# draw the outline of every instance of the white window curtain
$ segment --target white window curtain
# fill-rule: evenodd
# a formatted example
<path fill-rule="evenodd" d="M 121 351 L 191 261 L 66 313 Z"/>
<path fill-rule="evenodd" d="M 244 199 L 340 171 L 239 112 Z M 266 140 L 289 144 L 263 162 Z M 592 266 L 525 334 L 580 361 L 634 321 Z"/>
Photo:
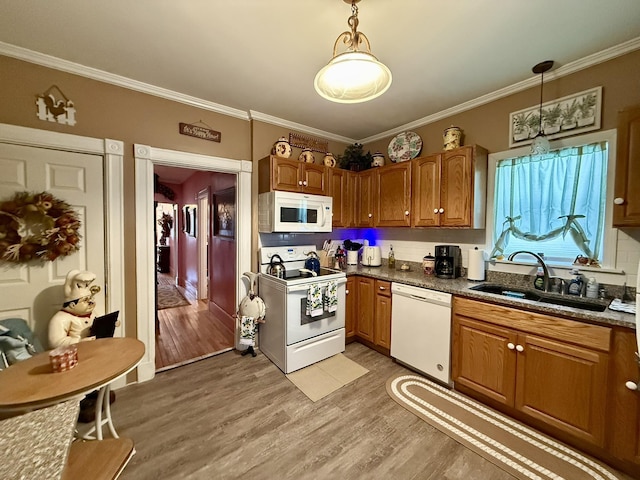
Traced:
<path fill-rule="evenodd" d="M 494 247 L 491 257 L 509 253 L 508 245 L 511 238 L 531 242 L 543 242 L 561 238 L 569 247 L 565 253 L 567 257 L 576 251 L 591 259 L 598 260 L 602 258 L 604 229 L 607 161 L 607 142 L 600 142 L 587 145 L 565 148 L 542 155 L 531 155 L 500 161 L 497 165 L 494 204 Z M 538 252 L 545 250 L 539 247 Z"/>

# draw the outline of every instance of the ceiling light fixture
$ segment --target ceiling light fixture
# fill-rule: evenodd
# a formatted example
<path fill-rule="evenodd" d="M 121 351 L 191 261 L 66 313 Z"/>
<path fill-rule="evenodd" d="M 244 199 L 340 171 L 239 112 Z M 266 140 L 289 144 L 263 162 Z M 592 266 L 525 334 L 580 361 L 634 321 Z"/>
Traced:
<path fill-rule="evenodd" d="M 314 86 L 319 95 L 330 101 L 341 103 L 357 103 L 371 100 L 383 94 L 389 87 L 392 81 L 391 71 L 372 54 L 369 41 L 365 34 L 357 31 L 358 23 L 358 9 L 356 5 L 360 0 L 344 0 L 345 3 L 351 4 L 352 13 L 348 20 L 348 24 L 351 30 L 343 32 L 336 40 L 333 51 L 333 57 L 326 66 L 321 69 L 315 77 Z M 338 44 L 342 41 L 346 46 L 347 51 L 337 54 Z"/>
<path fill-rule="evenodd" d="M 539 121 L 539 130 L 532 142 L 531 147 L 531 153 L 534 155 L 540 155 L 547 154 L 550 149 L 550 142 L 544 133 L 542 117 L 543 86 L 544 73 L 548 71 L 553 67 L 554 61 L 548 60 L 537 64 L 532 69 L 533 73 L 541 75 L 540 94 Z"/>

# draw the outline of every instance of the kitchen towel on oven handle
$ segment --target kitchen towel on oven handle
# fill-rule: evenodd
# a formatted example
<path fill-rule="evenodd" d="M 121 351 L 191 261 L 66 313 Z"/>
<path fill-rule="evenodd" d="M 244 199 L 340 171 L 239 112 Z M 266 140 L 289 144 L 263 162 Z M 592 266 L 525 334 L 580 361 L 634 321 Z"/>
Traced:
<path fill-rule="evenodd" d="M 323 302 L 322 289 L 320 285 L 316 283 L 310 285 L 308 289 L 307 296 L 306 314 L 309 316 L 314 317 L 321 315 L 323 312 Z"/>
<path fill-rule="evenodd" d="M 336 281 L 329 281 L 327 283 L 324 297 L 325 309 L 329 312 L 336 312 L 338 305 L 338 285 Z"/>

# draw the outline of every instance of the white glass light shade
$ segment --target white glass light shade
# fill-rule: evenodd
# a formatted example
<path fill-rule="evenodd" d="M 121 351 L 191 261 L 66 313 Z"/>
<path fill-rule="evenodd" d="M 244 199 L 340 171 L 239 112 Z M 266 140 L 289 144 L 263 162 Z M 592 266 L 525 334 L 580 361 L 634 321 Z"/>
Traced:
<path fill-rule="evenodd" d="M 358 103 L 373 99 L 383 94 L 390 87 L 392 80 L 391 71 L 371 54 L 358 51 L 349 51 L 335 56 L 328 64 L 319 71 L 315 78 L 314 86 L 319 95 L 328 100 L 340 103 Z"/>
<path fill-rule="evenodd" d="M 534 155 L 543 155 L 548 153 L 550 149 L 550 143 L 547 137 L 543 133 L 539 133 L 533 140 L 531 146 L 531 153 Z"/>

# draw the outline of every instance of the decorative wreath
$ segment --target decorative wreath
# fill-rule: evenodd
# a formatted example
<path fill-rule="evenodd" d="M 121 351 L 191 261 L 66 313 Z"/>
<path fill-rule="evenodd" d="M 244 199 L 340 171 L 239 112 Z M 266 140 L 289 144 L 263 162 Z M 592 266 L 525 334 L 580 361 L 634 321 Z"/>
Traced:
<path fill-rule="evenodd" d="M 80 221 L 76 212 L 66 201 L 61 200 L 46 192 L 37 193 L 23 192 L 18 192 L 9 200 L 0 202 L 0 260 L 16 263 L 23 263 L 30 262 L 35 260 L 45 262 L 69 255 L 79 250 L 79 243 L 81 236 L 78 231 L 81 225 Z"/>

